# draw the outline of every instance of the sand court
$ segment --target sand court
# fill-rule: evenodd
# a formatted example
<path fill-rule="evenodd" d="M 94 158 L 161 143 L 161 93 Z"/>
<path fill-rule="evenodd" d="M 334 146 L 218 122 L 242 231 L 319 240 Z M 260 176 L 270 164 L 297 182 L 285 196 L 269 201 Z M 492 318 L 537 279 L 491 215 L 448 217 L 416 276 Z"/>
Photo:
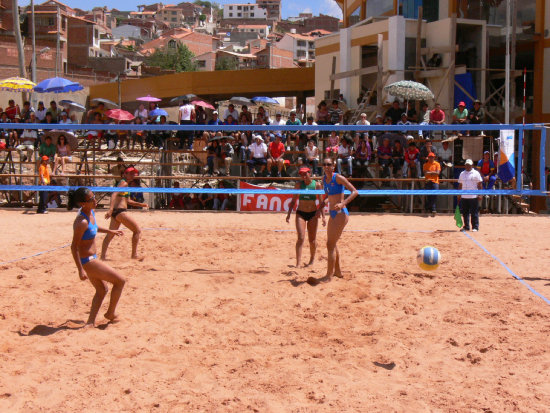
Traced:
<path fill-rule="evenodd" d="M 144 230 L 139 250 L 145 261 L 130 261 L 130 231 L 112 241 L 108 263 L 128 279 L 117 310 L 122 321 L 112 325 L 98 317 L 99 328 L 82 330 L 94 291 L 89 281 L 80 281 L 69 249 L 75 212 L 52 212 L 45 216 L 3 209 L 0 213 L 0 355 L 3 369 L 0 378 L 0 411 L 206 411 L 311 412 L 328 411 L 547 411 L 550 407 L 550 358 L 547 353 L 550 323 L 550 279 L 550 219 L 540 216 L 481 216 L 479 233 L 470 233 L 492 256 L 458 231 L 451 216 L 353 215 L 339 243 L 344 277 L 313 287 L 304 282 L 310 276 L 323 276 L 326 269 L 326 229 L 319 227 L 317 260 L 311 268 L 294 268 L 294 216 L 288 225 L 283 214 L 131 212 Z M 433 272 L 422 271 L 416 264 L 416 251 L 424 245 L 435 245 L 444 256 L 440 268 Z M 544 299 L 536 295 L 507 271 L 494 257 L 498 258 Z M 108 226 L 100 209 L 97 223 Z M 302 261 L 310 257 L 306 241 Z M 97 235 L 98 247 L 104 235 Z"/>

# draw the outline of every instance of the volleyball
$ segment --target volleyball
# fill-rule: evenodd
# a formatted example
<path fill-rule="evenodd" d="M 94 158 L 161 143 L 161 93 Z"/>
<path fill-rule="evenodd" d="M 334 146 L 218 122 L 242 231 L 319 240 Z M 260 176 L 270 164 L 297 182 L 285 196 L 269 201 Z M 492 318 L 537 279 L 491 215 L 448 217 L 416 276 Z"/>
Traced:
<path fill-rule="evenodd" d="M 417 258 L 417 262 L 420 268 L 431 271 L 437 269 L 440 263 L 441 259 L 441 254 L 436 247 L 429 246 L 425 246 L 418 251 Z"/>

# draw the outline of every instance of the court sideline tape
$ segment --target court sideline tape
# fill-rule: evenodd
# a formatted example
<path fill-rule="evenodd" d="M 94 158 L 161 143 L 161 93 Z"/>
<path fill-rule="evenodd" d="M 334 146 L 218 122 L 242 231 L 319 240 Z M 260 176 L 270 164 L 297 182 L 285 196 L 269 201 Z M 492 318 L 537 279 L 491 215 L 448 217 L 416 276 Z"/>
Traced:
<path fill-rule="evenodd" d="M 515 278 L 521 283 L 525 286 L 534 294 L 540 298 L 550 306 L 550 300 L 537 291 L 519 276 L 514 273 L 502 260 L 494 255 L 485 248 L 481 243 L 465 232 L 462 233 L 471 240 L 478 246 L 486 253 L 495 260 L 511 274 Z"/>

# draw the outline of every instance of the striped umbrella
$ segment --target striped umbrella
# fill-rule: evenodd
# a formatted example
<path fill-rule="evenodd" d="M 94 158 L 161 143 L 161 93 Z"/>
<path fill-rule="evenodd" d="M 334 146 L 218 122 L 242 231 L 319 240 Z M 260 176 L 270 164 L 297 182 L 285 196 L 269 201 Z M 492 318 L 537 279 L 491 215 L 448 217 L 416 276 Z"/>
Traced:
<path fill-rule="evenodd" d="M 10 91 L 15 92 L 28 92 L 32 91 L 36 84 L 29 80 L 24 78 L 18 77 L 11 77 L 0 81 L 0 90 Z"/>
<path fill-rule="evenodd" d="M 384 87 L 384 90 L 389 94 L 393 96 L 407 100 L 420 100 L 433 99 L 434 95 L 429 88 L 422 84 L 417 82 L 411 81 L 399 81 Z"/>

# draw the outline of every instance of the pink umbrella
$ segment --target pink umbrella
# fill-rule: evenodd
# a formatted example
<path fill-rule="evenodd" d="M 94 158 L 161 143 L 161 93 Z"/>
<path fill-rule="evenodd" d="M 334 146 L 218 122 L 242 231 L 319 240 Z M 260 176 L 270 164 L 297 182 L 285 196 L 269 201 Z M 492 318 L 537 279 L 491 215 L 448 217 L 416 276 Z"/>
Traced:
<path fill-rule="evenodd" d="M 134 119 L 135 117 L 134 115 L 124 110 L 120 109 L 112 109 L 105 112 L 105 115 L 109 117 L 110 118 L 121 121 L 129 121 Z"/>
<path fill-rule="evenodd" d="M 214 106 L 204 101 L 200 100 L 195 100 L 191 102 L 191 104 L 205 108 L 214 110 L 215 109 Z"/>
<path fill-rule="evenodd" d="M 148 95 L 143 97 L 139 97 L 136 99 L 137 101 L 152 102 L 160 102 L 161 100 L 161 99 L 154 97 L 148 94 Z"/>

